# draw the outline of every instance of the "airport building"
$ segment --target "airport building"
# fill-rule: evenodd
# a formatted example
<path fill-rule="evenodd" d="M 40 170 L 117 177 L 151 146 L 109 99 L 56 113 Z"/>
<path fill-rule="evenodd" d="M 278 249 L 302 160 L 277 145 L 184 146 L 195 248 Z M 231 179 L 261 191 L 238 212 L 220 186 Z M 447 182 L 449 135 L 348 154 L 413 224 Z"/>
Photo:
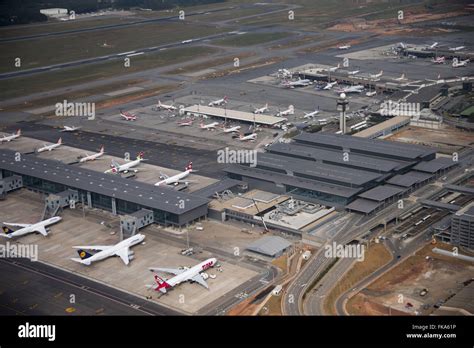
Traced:
<path fill-rule="evenodd" d="M 133 214 L 143 209 L 153 212 L 153 219 L 155 223 L 166 225 L 183 226 L 207 215 L 209 199 L 202 197 L 123 178 L 117 175 L 107 174 L 70 165 L 57 161 L 42 159 L 32 155 L 22 155 L 19 161 L 15 161 L 15 152 L 10 150 L 0 150 L 0 173 L 2 178 L 15 177 L 21 177 L 23 186 L 31 190 L 53 195 L 57 195 L 66 191 L 76 191 L 79 202 L 90 208 L 97 208 L 110 211 L 114 214 Z"/>
<path fill-rule="evenodd" d="M 436 151 L 427 147 L 381 140 L 326 133 L 302 133 L 294 138 L 293 143 L 276 143 L 269 147 L 265 153 L 258 153 L 256 167 L 242 164 L 228 166 L 225 170 L 231 178 L 246 182 L 250 189 L 258 189 L 292 196 L 298 199 L 339 208 L 343 207 L 359 213 L 368 214 L 380 209 L 409 192 L 425 184 L 443 173 L 455 164 L 452 160 L 445 158 L 436 158 Z"/>
<path fill-rule="evenodd" d="M 466 207 L 460 210 L 452 216 L 451 221 L 451 233 L 450 240 L 451 244 L 468 248 L 474 250 L 474 202 Z"/>

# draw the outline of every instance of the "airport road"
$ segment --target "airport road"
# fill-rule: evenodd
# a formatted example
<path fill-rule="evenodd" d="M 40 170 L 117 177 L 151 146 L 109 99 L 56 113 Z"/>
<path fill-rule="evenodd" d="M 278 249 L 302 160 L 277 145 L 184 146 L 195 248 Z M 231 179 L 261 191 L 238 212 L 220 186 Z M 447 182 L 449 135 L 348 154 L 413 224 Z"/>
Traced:
<path fill-rule="evenodd" d="M 59 134 L 58 130 L 48 126 L 32 123 L 22 123 L 21 126 L 22 131 L 25 136 L 49 142 L 56 142 L 60 135 L 65 145 L 79 148 L 91 152 L 97 152 L 100 146 L 104 144 L 107 154 L 123 158 L 125 153 L 128 152 L 132 158 L 138 153 L 144 151 L 147 163 L 178 170 L 182 170 L 187 160 L 192 160 L 194 167 L 198 169 L 200 175 L 216 178 L 220 178 L 224 175 L 221 170 L 223 165 L 217 163 L 217 156 L 216 152 L 202 149 L 198 149 L 176 145 L 165 144 L 143 140 L 134 139 L 118 136 L 82 131 L 77 134 L 65 132 Z"/>
<path fill-rule="evenodd" d="M 0 259 L 0 272 L 2 276 L 0 280 L 0 315 L 68 315 L 67 308 L 75 308 L 71 315 L 183 315 L 173 310 L 110 287 L 95 282 L 79 276 L 39 262 L 31 262 L 25 259 Z M 75 303 L 70 303 L 70 294 L 75 295 Z"/>
<path fill-rule="evenodd" d="M 322 303 L 324 298 L 335 285 L 342 275 L 348 270 L 351 265 L 350 260 L 343 260 L 338 262 L 324 278 L 319 281 L 323 284 L 314 291 L 308 293 L 306 301 L 303 305 L 306 314 L 313 315 L 322 315 Z M 411 255 L 429 240 L 423 233 L 421 233 L 411 240 L 405 245 L 393 239 L 389 239 L 386 244 L 391 254 L 396 256 L 386 265 L 375 272 L 355 288 L 360 289 L 364 284 L 368 284 L 386 271 L 405 258 Z M 340 243 L 346 243 L 370 230 L 379 223 L 391 220 L 400 214 L 397 207 L 391 206 L 375 216 L 364 224 L 355 228 L 351 226 L 352 230 L 350 234 L 346 235 Z M 469 149 L 460 154 L 460 168 L 454 169 L 447 176 L 446 182 L 455 182 L 465 175 L 463 168 L 471 165 L 472 161 L 473 149 Z M 317 274 L 309 279 L 299 280 L 300 284 L 306 281 L 306 285 L 311 282 L 331 263 L 321 254 L 317 254 L 314 258 L 320 258 L 313 261 Z M 338 314 L 343 314 L 345 301 L 350 295 L 350 293 L 346 293 L 336 300 L 336 310 Z M 414 193 L 423 191 L 423 194 L 419 196 L 419 199 L 430 198 L 435 196 L 445 189 L 441 187 L 437 190 L 424 192 L 422 188 Z M 411 203 L 407 203 L 404 211 L 408 211 L 418 205 Z M 295 311 L 300 309 L 299 304 L 291 308 L 296 316 L 300 313 Z M 338 234 L 337 239 L 340 239 L 343 231 Z M 400 254 L 400 258 L 396 257 Z"/>

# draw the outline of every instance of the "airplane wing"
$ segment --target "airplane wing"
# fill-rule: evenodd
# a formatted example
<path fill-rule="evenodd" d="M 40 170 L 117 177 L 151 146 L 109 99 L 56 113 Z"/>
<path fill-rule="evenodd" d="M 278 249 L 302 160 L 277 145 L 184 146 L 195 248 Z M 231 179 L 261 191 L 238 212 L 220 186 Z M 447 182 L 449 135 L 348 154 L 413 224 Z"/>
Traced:
<path fill-rule="evenodd" d="M 41 233 L 43 236 L 47 236 L 48 234 L 45 227 L 43 226 L 40 227 L 35 229 L 34 231 Z"/>
<path fill-rule="evenodd" d="M 96 245 L 94 246 L 73 246 L 72 248 L 78 249 L 95 250 L 100 251 L 105 250 L 109 248 L 110 248 L 110 246 L 106 246 Z"/>
<path fill-rule="evenodd" d="M 178 275 L 186 271 L 185 269 L 181 269 L 165 268 L 149 268 L 150 271 L 154 272 L 159 271 L 167 273 L 172 273 L 170 274 Z"/>
<path fill-rule="evenodd" d="M 208 285 L 201 275 L 199 274 L 198 274 L 193 277 L 188 280 L 190 280 L 194 281 L 205 287 L 207 289 L 209 289 Z"/>
<path fill-rule="evenodd" d="M 125 264 L 126 265 L 128 265 L 130 261 L 129 258 L 129 249 L 127 246 L 116 251 L 115 254 L 120 257 Z"/>
<path fill-rule="evenodd" d="M 111 161 L 111 162 L 113 166 L 118 168 L 119 166 L 120 168 L 120 164 L 114 160 Z"/>
<path fill-rule="evenodd" d="M 168 179 L 169 177 L 169 176 L 165 174 L 160 172 L 160 176 L 164 179 Z"/>
<path fill-rule="evenodd" d="M 188 180 L 177 180 L 176 183 L 195 183 L 198 181 Z"/>
<path fill-rule="evenodd" d="M 31 224 L 27 224 L 13 223 L 3 222 L 4 225 L 8 225 L 9 226 L 23 228 L 31 226 Z"/>

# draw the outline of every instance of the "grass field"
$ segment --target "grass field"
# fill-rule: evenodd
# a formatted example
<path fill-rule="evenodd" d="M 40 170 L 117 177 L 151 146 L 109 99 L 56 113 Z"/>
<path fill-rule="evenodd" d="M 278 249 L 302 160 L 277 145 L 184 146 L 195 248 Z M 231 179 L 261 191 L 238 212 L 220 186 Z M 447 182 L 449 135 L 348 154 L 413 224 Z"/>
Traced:
<path fill-rule="evenodd" d="M 230 37 L 222 39 L 215 40 L 211 43 L 217 45 L 236 47 L 242 47 L 255 45 L 273 41 L 285 38 L 291 35 L 290 33 L 282 32 L 277 32 L 273 33 L 247 33 L 240 35 L 234 35 Z"/>
<path fill-rule="evenodd" d="M 125 68 L 122 60 L 96 64 L 87 66 L 81 66 L 69 69 L 36 74 L 28 77 L 20 77 L 7 80 L 9 82 L 0 84 L 0 100 L 5 100 L 19 96 L 23 96 L 39 92 L 44 91 L 46 85 L 51 90 L 73 85 L 95 81 L 116 76 L 183 62 L 200 57 L 211 55 L 217 52 L 217 48 L 197 46 L 195 47 L 186 47 L 166 50 L 157 53 L 131 57 L 131 67 Z"/>
<path fill-rule="evenodd" d="M 355 264 L 340 280 L 337 284 L 330 292 L 326 298 L 323 305 L 324 312 L 325 314 L 336 315 L 336 311 L 334 306 L 337 299 L 341 294 L 348 290 L 361 280 L 368 276 L 391 260 L 391 256 L 387 249 L 381 244 L 372 244 L 368 250 L 364 261 L 355 263 Z"/>
<path fill-rule="evenodd" d="M 0 58 L 0 72 L 5 72 L 17 70 L 14 66 L 15 57 L 21 58 L 22 64 L 21 70 L 96 57 L 135 50 L 142 48 L 161 45 L 218 33 L 224 30 L 202 25 L 193 25 L 189 23 L 173 23 L 159 24 L 155 23 L 118 29 L 114 29 L 85 33 L 79 33 L 73 36 L 46 37 L 39 39 L 35 39 L 2 43 L 3 54 Z"/>

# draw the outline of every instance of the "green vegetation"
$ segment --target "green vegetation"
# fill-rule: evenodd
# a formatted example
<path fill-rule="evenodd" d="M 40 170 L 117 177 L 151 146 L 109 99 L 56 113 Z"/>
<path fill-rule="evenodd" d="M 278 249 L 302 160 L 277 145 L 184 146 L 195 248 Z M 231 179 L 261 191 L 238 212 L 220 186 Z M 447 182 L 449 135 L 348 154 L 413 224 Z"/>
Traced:
<path fill-rule="evenodd" d="M 230 46 L 239 47 L 250 46 L 264 43 L 281 39 L 288 37 L 291 33 L 281 32 L 277 32 L 273 33 L 247 33 L 240 35 L 234 35 L 226 38 L 213 41 L 213 44 L 225 46 Z"/>
<path fill-rule="evenodd" d="M 81 66 L 69 69 L 37 74 L 27 77 L 22 77 L 6 80 L 0 87 L 1 100 L 5 100 L 14 97 L 27 95 L 38 92 L 44 91 L 45 85 L 50 90 L 112 77 L 122 74 L 126 74 L 183 62 L 200 57 L 212 55 L 218 50 L 211 47 L 196 46 L 198 47 L 186 47 L 166 50 L 157 53 L 131 57 L 130 67 L 125 68 L 122 60 L 118 60 L 111 62 L 100 63 L 88 66 Z"/>

